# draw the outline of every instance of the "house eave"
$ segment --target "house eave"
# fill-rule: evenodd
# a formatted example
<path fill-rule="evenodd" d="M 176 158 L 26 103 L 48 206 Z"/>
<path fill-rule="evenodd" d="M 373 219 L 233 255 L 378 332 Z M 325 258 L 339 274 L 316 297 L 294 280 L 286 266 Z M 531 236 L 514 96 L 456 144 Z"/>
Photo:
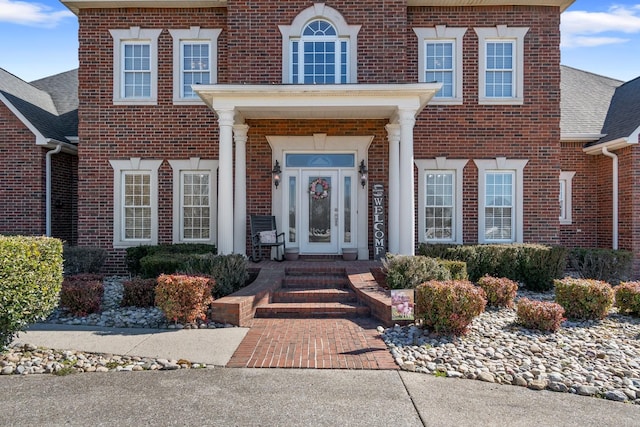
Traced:
<path fill-rule="evenodd" d="M 36 145 L 41 146 L 48 149 L 54 149 L 58 146 L 62 147 L 61 151 L 68 154 L 77 155 L 78 149 L 76 145 L 54 139 L 48 138 L 50 139 L 43 139 L 36 142 Z"/>
<path fill-rule="evenodd" d="M 590 155 L 597 155 L 602 154 L 603 147 L 610 151 L 614 151 L 633 145 L 638 144 L 638 141 L 630 141 L 628 137 L 624 137 L 583 148 L 583 153 Z"/>
<path fill-rule="evenodd" d="M 227 7 L 227 0 L 61 0 L 62 3 L 76 15 L 83 9 L 135 8 L 170 8 Z M 503 6 L 507 5 L 524 6 L 542 6 L 559 7 L 561 12 L 568 8 L 575 0 L 507 0 L 503 1 L 497 0 L 407 0 L 407 6 L 431 6 L 442 7 L 465 6 L 471 7 L 478 6 Z"/>
<path fill-rule="evenodd" d="M 561 138 L 559 139 L 563 142 L 571 141 L 576 142 L 591 142 L 596 141 L 606 136 L 605 134 L 595 133 L 561 133 Z"/>
<path fill-rule="evenodd" d="M 208 106 L 215 111 L 231 110 L 248 119 L 393 119 L 399 109 L 413 110 L 417 116 L 441 87 L 441 83 L 415 83 L 413 84 L 387 84 L 383 85 L 369 84 L 323 85 L 193 85 L 193 89 Z"/>
<path fill-rule="evenodd" d="M 541 0 L 537 1 L 521 0 L 506 0 L 502 1 L 498 0 L 407 0 L 407 6 L 441 6 L 445 7 L 454 6 L 509 6 L 513 5 L 518 6 L 542 6 L 559 7 L 561 12 L 567 9 L 576 0 Z"/>
<path fill-rule="evenodd" d="M 125 8 L 171 8 L 175 9 L 188 8 L 202 8 L 227 7 L 227 0 L 60 0 L 64 5 L 76 15 L 83 9 L 102 9 Z"/>

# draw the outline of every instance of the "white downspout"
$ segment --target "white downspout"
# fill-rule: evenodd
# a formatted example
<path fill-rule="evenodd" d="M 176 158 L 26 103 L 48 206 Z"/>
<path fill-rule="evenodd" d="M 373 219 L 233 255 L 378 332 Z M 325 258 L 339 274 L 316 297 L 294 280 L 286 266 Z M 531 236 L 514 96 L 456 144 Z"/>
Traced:
<path fill-rule="evenodd" d="M 51 231 L 52 215 L 51 211 L 52 199 L 51 201 L 52 174 L 51 159 L 53 155 L 58 153 L 62 150 L 62 145 L 58 145 L 55 149 L 51 150 L 46 153 L 46 236 L 49 237 L 51 236 Z"/>
<path fill-rule="evenodd" d="M 617 250 L 618 248 L 618 157 L 616 154 L 609 152 L 606 147 L 602 147 L 602 154 L 613 159 L 613 174 L 612 178 L 613 182 L 612 186 L 613 198 L 613 204 L 612 223 L 613 221 L 612 249 Z"/>

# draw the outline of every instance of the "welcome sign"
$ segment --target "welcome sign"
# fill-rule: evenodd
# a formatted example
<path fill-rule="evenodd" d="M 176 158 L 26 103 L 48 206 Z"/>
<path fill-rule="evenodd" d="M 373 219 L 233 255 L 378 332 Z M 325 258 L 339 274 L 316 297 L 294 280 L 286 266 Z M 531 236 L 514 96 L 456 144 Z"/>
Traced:
<path fill-rule="evenodd" d="M 386 254 L 385 216 L 384 215 L 384 197 L 385 199 L 384 184 L 373 184 L 372 189 L 373 222 L 374 254 L 374 260 L 381 260 Z"/>

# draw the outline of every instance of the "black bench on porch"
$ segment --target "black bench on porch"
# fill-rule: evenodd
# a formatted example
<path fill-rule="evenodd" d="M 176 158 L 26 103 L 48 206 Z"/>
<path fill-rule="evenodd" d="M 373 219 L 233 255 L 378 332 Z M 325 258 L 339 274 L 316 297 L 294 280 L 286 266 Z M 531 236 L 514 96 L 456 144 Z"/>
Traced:
<path fill-rule="evenodd" d="M 254 262 L 260 262 L 262 259 L 262 254 L 263 248 L 268 248 L 270 252 L 272 247 L 276 247 L 276 261 L 283 261 L 285 252 L 285 232 L 278 233 L 277 229 L 275 216 L 261 215 L 251 215 L 250 217 L 252 252 L 250 259 Z M 279 247 L 282 246 L 282 254 L 278 258 Z"/>

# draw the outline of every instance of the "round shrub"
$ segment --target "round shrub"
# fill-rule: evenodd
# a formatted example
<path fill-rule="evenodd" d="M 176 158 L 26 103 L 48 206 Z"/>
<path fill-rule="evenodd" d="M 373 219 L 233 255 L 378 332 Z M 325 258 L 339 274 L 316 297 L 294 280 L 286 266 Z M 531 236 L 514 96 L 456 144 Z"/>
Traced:
<path fill-rule="evenodd" d="M 63 276 L 62 242 L 57 239 L 41 237 L 28 237 L 16 236 L 10 237 L 0 236 L 0 351 L 10 343 L 17 332 L 24 330 L 27 325 L 47 317 L 57 305 Z"/>
<path fill-rule="evenodd" d="M 75 316 L 85 316 L 89 314 L 100 312 L 101 308 L 102 299 L 104 292 L 104 286 L 102 282 L 102 276 L 91 274 L 81 274 L 68 277 L 64 279 L 60 293 L 60 306 Z"/>
<path fill-rule="evenodd" d="M 517 283 L 507 278 L 497 278 L 487 275 L 485 275 L 478 280 L 478 284 L 485 292 L 488 305 L 494 307 L 505 307 L 512 308 L 514 305 L 514 301 L 518 287 Z"/>
<path fill-rule="evenodd" d="M 133 278 L 132 280 L 124 281 L 123 284 L 123 294 L 120 306 L 125 307 L 132 306 L 139 307 L 153 307 L 155 304 L 155 297 L 156 279 L 151 279 Z"/>
<path fill-rule="evenodd" d="M 383 260 L 384 271 L 386 272 L 386 282 L 390 289 L 412 289 L 424 282 L 431 280 L 451 280 L 451 273 L 437 259 L 423 256 L 412 256 L 387 254 L 386 259 Z"/>
<path fill-rule="evenodd" d="M 416 287 L 416 315 L 422 318 L 426 327 L 432 329 L 437 333 L 460 335 L 466 333 L 473 319 L 484 311 L 486 303 L 484 291 L 480 288 L 475 286 L 470 281 L 428 281 Z"/>
<path fill-rule="evenodd" d="M 554 332 L 558 330 L 564 318 L 564 309 L 558 303 L 531 300 L 526 298 L 521 298 L 518 302 L 516 309 L 517 317 L 517 322 L 526 328 Z"/>
<path fill-rule="evenodd" d="M 615 301 L 620 313 L 623 314 L 628 314 L 640 315 L 640 282 L 636 281 L 634 282 L 623 282 L 615 288 Z"/>
<path fill-rule="evenodd" d="M 555 296 L 556 302 L 564 308 L 567 317 L 575 319 L 589 320 L 602 319 L 606 316 L 614 301 L 614 293 L 612 287 L 606 282 L 590 279 L 579 279 L 567 277 L 567 278 L 554 280 L 555 288 Z"/>
<path fill-rule="evenodd" d="M 208 306 L 214 301 L 211 293 L 214 281 L 207 277 L 201 277 L 181 275 L 160 275 L 157 280 L 158 285 L 155 290 L 155 303 L 163 312 L 166 318 L 175 322 L 181 322 L 192 323 L 199 319 L 205 319 Z"/>

